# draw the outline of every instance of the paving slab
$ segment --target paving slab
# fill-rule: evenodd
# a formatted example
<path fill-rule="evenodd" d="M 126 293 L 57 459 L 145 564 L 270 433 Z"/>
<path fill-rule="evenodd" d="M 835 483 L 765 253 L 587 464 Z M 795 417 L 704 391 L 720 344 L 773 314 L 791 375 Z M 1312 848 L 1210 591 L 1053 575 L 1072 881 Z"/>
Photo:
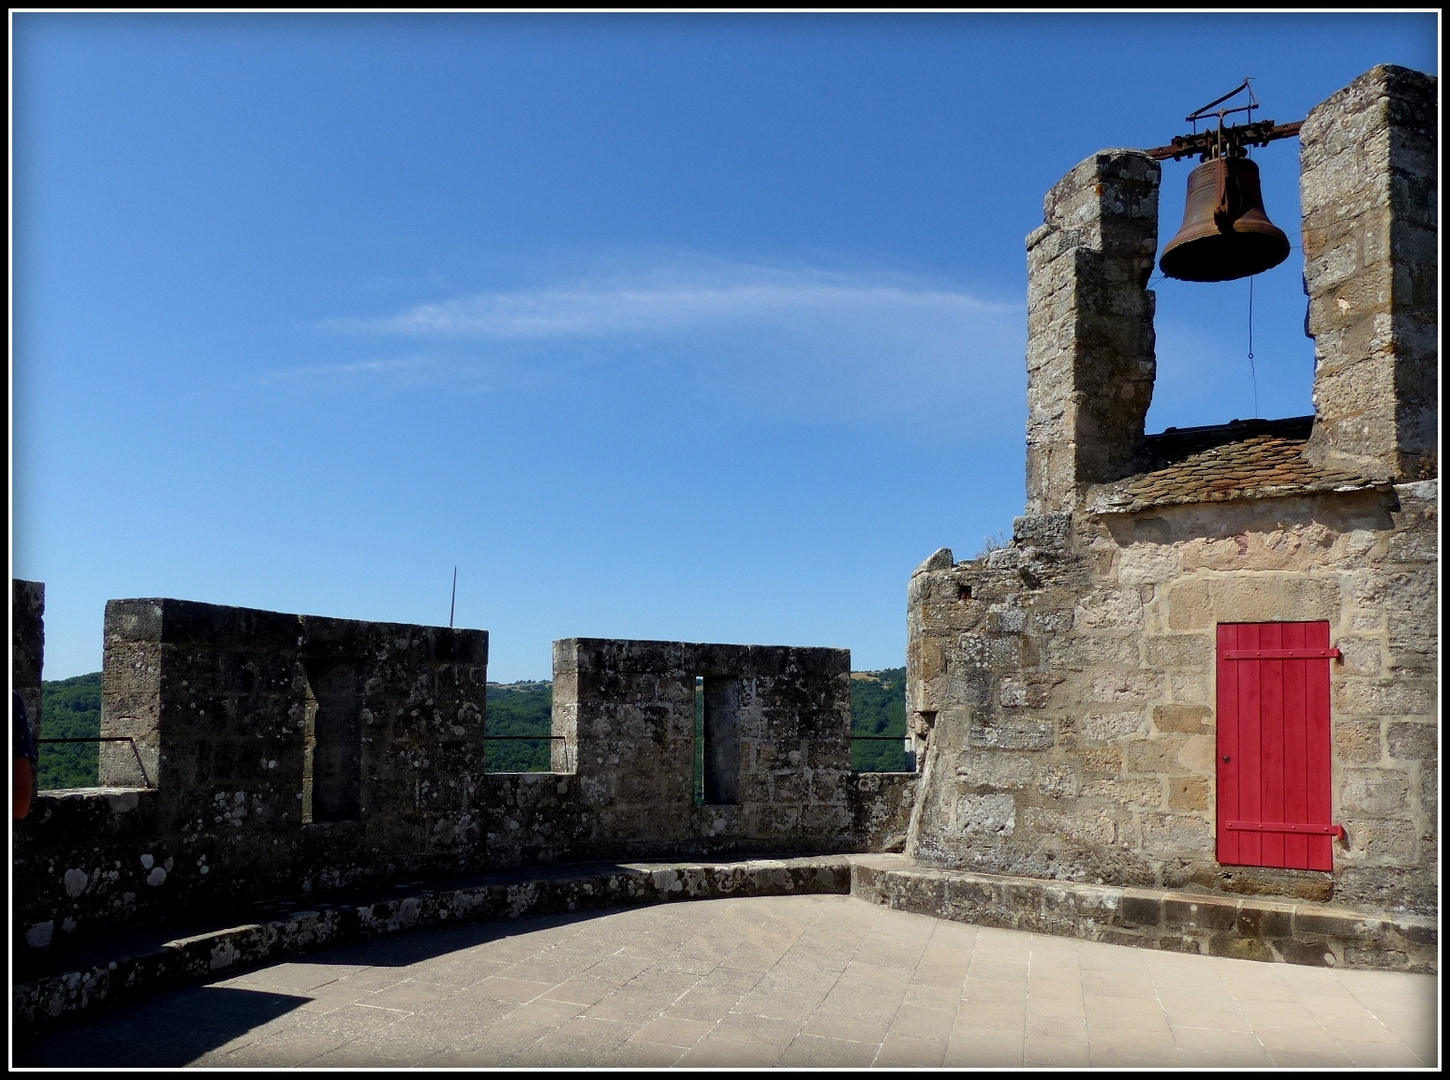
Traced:
<path fill-rule="evenodd" d="M 156 995 L 15 1050 L 15 1066 L 60 1068 L 655 1067 L 1310 1067 L 1433 1068 L 1440 1062 L 1436 977 L 1428 975 L 1281 965 L 1186 955 L 948 922 L 839 894 L 703 899 L 683 905 L 588 912 L 455 927 L 329 949 Z"/>

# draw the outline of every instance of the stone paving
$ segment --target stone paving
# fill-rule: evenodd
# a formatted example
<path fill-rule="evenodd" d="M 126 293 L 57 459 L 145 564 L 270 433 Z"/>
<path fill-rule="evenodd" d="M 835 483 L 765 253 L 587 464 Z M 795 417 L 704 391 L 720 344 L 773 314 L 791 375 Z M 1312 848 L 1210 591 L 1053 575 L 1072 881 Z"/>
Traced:
<path fill-rule="evenodd" d="M 966 925 L 878 907 L 844 895 L 815 895 L 711 900 L 456 927 L 327 950 L 205 985 L 171 991 L 16 1051 L 20 1067 L 699 1066 L 863 1067 L 872 1066 L 1205 1066 L 1432 1067 L 1438 1062 L 1437 978 L 1425 975 L 1316 968 L 1177 954 Z"/>

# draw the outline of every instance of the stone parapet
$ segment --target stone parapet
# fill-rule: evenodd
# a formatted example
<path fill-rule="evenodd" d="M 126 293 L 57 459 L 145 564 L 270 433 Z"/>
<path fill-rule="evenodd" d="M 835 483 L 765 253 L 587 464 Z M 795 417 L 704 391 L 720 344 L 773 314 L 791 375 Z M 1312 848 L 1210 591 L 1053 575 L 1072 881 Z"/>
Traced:
<path fill-rule="evenodd" d="M 898 849 L 904 844 L 917 774 L 855 774 L 850 767 L 849 654 L 846 650 L 571 638 L 556 645 L 553 772 L 490 773 L 485 762 L 487 632 L 341 620 L 161 599 L 112 601 L 107 608 L 101 733 L 135 740 L 102 766 L 102 787 L 40 793 L 31 817 L 15 827 L 12 944 L 17 952 L 41 952 L 128 930 L 171 925 L 222 905 L 487 870 L 611 859 L 690 858 Z M 703 678 L 706 758 L 718 783 L 695 798 L 696 678 Z"/>
<path fill-rule="evenodd" d="M 890 908 L 980 925 L 1173 951 L 1272 962 L 1432 973 L 1437 970 L 1437 919 L 1424 916 L 1372 914 L 1325 904 L 1104 885 L 924 868 L 890 856 L 858 856 L 852 859 L 852 895 Z"/>

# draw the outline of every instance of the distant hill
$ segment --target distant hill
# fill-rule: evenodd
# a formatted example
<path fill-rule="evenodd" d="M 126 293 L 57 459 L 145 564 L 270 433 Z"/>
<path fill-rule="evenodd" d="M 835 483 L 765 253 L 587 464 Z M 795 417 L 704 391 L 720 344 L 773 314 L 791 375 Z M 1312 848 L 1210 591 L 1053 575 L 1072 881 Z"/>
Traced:
<path fill-rule="evenodd" d="M 485 765 L 489 772 L 547 771 L 550 764 L 550 744 L 546 736 L 551 732 L 552 682 L 523 681 L 505 684 L 490 682 L 486 688 L 486 735 L 512 737 L 486 742 Z M 905 667 L 869 672 L 851 673 L 852 733 L 856 735 L 905 737 Z M 100 731 L 100 672 L 42 683 L 42 737 L 95 737 Z M 42 744 L 39 763 L 41 789 L 93 786 L 97 783 L 97 743 Z M 863 771 L 899 771 L 907 768 L 903 742 L 897 741 L 856 741 L 852 748 L 852 768 Z M 702 715 L 701 702 L 697 701 L 697 725 Z"/>
<path fill-rule="evenodd" d="M 489 682 L 486 689 L 486 703 L 485 732 L 487 736 L 547 736 L 551 729 L 552 697 L 552 682 L 543 681 L 503 684 Z M 546 739 L 523 741 L 509 740 L 485 742 L 485 767 L 488 772 L 548 772 L 550 765 L 550 742 Z"/>
<path fill-rule="evenodd" d="M 100 691 L 101 674 L 97 672 L 62 680 L 42 682 L 41 738 L 95 737 L 99 735 L 101 706 Z M 98 782 L 98 744 L 94 742 L 63 744 L 41 744 L 38 748 L 38 787 L 43 790 L 95 786 Z"/>
<path fill-rule="evenodd" d="M 905 704 L 906 669 L 902 667 L 869 672 L 853 672 L 851 680 L 852 715 L 852 734 L 860 736 L 897 736 L 896 741 L 854 741 L 852 747 L 852 768 L 859 771 L 905 771 L 907 766 L 904 738 L 906 733 Z"/>

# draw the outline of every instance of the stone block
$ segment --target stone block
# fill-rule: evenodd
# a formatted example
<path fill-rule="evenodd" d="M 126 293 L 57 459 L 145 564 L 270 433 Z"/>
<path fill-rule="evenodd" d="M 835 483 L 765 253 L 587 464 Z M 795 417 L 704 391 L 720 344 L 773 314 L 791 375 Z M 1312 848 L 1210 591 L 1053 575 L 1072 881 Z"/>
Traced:
<path fill-rule="evenodd" d="M 1022 789 L 1031 786 L 1036 769 L 1034 754 L 995 749 L 968 749 L 959 758 L 956 770 L 957 780 L 966 787 L 1006 790 Z"/>
<path fill-rule="evenodd" d="M 1168 806 L 1170 810 L 1191 811 L 1210 811 L 1213 806 L 1213 786 L 1211 780 L 1201 777 L 1173 777 L 1168 780 Z"/>
<path fill-rule="evenodd" d="M 1311 941 L 1281 940 L 1273 943 L 1279 953 L 1287 963 L 1316 967 L 1332 967 L 1337 965 L 1337 959 L 1332 948 L 1324 943 Z"/>
<path fill-rule="evenodd" d="M 1133 778 L 1102 777 L 1085 780 L 1080 794 L 1085 797 L 1110 799 L 1127 807 L 1156 810 L 1161 808 L 1163 801 L 1162 782 L 1156 778 Z"/>
<path fill-rule="evenodd" d="M 1117 578 L 1123 585 L 1154 584 L 1173 580 L 1180 572 L 1178 548 L 1169 545 L 1149 544 L 1134 544 L 1119 550 L 1117 566 Z"/>
<path fill-rule="evenodd" d="M 1164 926 L 1176 929 L 1223 931 L 1233 928 L 1236 922 L 1238 906 L 1236 901 L 1205 897 L 1192 899 L 1170 895 L 1163 898 Z"/>
<path fill-rule="evenodd" d="M 1119 908 L 1119 920 L 1124 927 L 1132 928 L 1141 927 L 1159 927 L 1164 921 L 1164 901 L 1160 895 L 1142 895 L 1130 891 L 1123 894 Z"/>
<path fill-rule="evenodd" d="M 1334 704 L 1337 711 L 1350 715 L 1363 716 L 1432 716 L 1436 714 L 1434 686 L 1427 680 L 1377 680 L 1346 678 L 1333 683 Z"/>
<path fill-rule="evenodd" d="M 1143 728 L 1143 714 L 1137 710 L 1103 713 L 1090 713 L 1077 722 L 1076 728 L 1078 735 L 1083 739 L 1098 742 L 1105 742 L 1140 734 Z"/>
<path fill-rule="evenodd" d="M 1080 630 L 1139 630 L 1143 624 L 1143 603 L 1141 594 L 1136 586 L 1130 588 L 1118 589 L 1099 588 L 1078 600 L 1074 610 L 1074 626 Z"/>
<path fill-rule="evenodd" d="M 1054 726 L 1051 721 L 1027 716 L 1004 716 L 983 715 L 979 713 L 972 716 L 969 733 L 969 744 L 974 747 L 1010 749 L 1017 750 L 1042 750 L 1051 748 L 1054 742 Z"/>
<path fill-rule="evenodd" d="M 1064 810 L 1029 805 L 1019 812 L 1018 835 L 1039 838 L 1049 837 L 1068 842 L 1068 847 L 1053 851 L 1054 844 L 1046 845 L 1049 860 L 1056 859 L 1058 866 L 1065 868 L 1075 860 L 1071 847 L 1105 850 L 1118 843 L 1124 814 L 1070 804 Z"/>
<path fill-rule="evenodd" d="M 1096 777 L 1118 777 L 1123 771 L 1123 751 L 1115 745 L 1106 747 L 1090 747 L 1083 749 L 1080 755 L 1081 764 L 1085 775 Z"/>
<path fill-rule="evenodd" d="M 1300 906 L 1294 913 L 1294 933 L 1296 938 L 1305 939 L 1315 938 L 1349 940 L 1360 938 L 1379 928 L 1378 921 L 1366 922 L 1364 918 L 1356 913 L 1338 912 L 1331 909 L 1313 909 Z"/>
<path fill-rule="evenodd" d="M 967 794 L 959 797 L 956 802 L 955 813 L 956 830 L 966 838 L 985 837 L 1006 838 L 1013 834 L 1018 820 L 1014 798 L 1009 794 L 993 794 L 973 795 Z"/>
<path fill-rule="evenodd" d="M 1406 866 L 1416 863 L 1419 845 L 1418 831 L 1412 820 L 1377 818 L 1358 818 L 1346 815 L 1343 821 L 1349 840 L 1347 857 L 1355 861 Z"/>
<path fill-rule="evenodd" d="M 1377 720 L 1364 720 L 1342 719 L 1334 723 L 1334 744 L 1337 757 L 1341 762 L 1362 764 L 1379 762 L 1383 754 L 1381 722 Z"/>
<path fill-rule="evenodd" d="M 1400 816 L 1408 812 L 1410 784 L 1408 774 L 1394 769 L 1383 768 L 1379 769 L 1348 769 L 1344 772 L 1339 804 L 1344 812 L 1375 817 Z"/>
<path fill-rule="evenodd" d="M 1326 620 L 1337 624 L 1342 606 L 1338 577 L 1266 572 L 1214 578 L 1209 584 L 1208 590 L 1215 620 L 1219 622 L 1249 622 Z"/>
<path fill-rule="evenodd" d="M 1272 962 L 1275 958 L 1272 948 L 1265 942 L 1251 937 L 1246 937 L 1236 933 L 1216 933 L 1208 939 L 1208 955 L 1264 962 Z"/>
<path fill-rule="evenodd" d="M 1199 735 L 1212 733 L 1212 711 L 1205 706 L 1193 705 L 1164 705 L 1153 708 L 1153 726 L 1157 731 L 1166 733 Z"/>
<path fill-rule="evenodd" d="M 1293 906 L 1285 904 L 1274 905 L 1240 900 L 1234 924 L 1234 930 L 1245 938 L 1268 939 L 1292 938 L 1293 934 Z"/>
<path fill-rule="evenodd" d="M 1338 664 L 1339 670 L 1346 675 L 1374 677 L 1379 676 L 1383 670 L 1384 651 L 1383 640 L 1378 638 L 1342 636 L 1336 640 L 1335 644 L 1341 651 L 1341 658 Z"/>
<path fill-rule="evenodd" d="M 1399 759 L 1413 760 L 1433 758 L 1437 753 L 1438 728 L 1432 720 L 1423 722 L 1400 722 L 1388 724 L 1386 743 L 1391 757 Z"/>
<path fill-rule="evenodd" d="M 1170 668 L 1183 667 L 1211 670 L 1214 658 L 1214 643 L 1211 636 L 1204 634 L 1177 634 L 1164 636 L 1150 636 L 1145 639 L 1145 661 L 1149 666 Z"/>
<path fill-rule="evenodd" d="M 1185 753 L 1193 750 L 1195 740 L 1178 736 L 1165 736 L 1159 738 L 1135 740 L 1123 744 L 1123 761 L 1128 773 L 1143 773 L 1161 775 L 1180 775 L 1194 771 L 1190 765 L 1185 763 Z"/>
<path fill-rule="evenodd" d="M 1164 693 L 1165 679 L 1160 672 L 1133 670 L 1115 670 L 1097 671 L 1092 674 L 1087 698 L 1092 703 L 1113 704 L 1147 704 L 1161 699 Z"/>
<path fill-rule="evenodd" d="M 1174 631 L 1212 629 L 1215 623 L 1214 609 L 1207 580 L 1199 578 L 1180 579 L 1166 588 L 1165 602 L 1168 612 L 1168 625 Z"/>
<path fill-rule="evenodd" d="M 1137 667 L 1140 659 L 1140 646 L 1136 636 L 1117 634 L 1076 633 L 1064 636 L 1054 636 L 1046 641 L 1044 651 L 1048 668 L 1055 670 L 1081 670 L 1104 666 L 1113 667 Z"/>
<path fill-rule="evenodd" d="M 1212 852 L 1214 845 L 1214 836 L 1212 824 L 1204 819 L 1184 814 L 1147 813 L 1142 816 L 1143 851 L 1156 855 L 1179 855 L 1185 853 Z"/>
<path fill-rule="evenodd" d="M 1050 798 L 1074 798 L 1080 793 L 1081 781 L 1077 768 L 1070 764 L 1045 764 L 1038 770 L 1037 791 Z"/>

